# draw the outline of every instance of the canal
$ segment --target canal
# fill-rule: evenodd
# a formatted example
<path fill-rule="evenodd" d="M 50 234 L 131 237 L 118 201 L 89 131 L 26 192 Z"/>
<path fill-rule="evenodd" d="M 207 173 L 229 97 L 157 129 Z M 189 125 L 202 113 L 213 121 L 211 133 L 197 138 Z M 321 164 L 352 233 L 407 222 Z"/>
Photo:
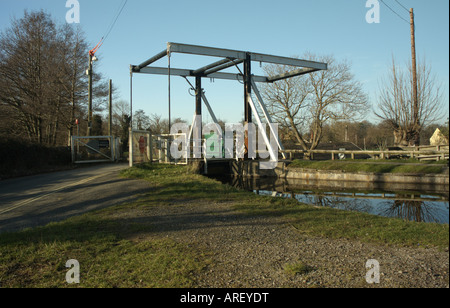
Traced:
<path fill-rule="evenodd" d="M 218 177 L 214 177 L 224 183 L 240 189 L 254 192 L 255 194 L 287 198 L 294 198 L 300 202 L 322 207 L 329 207 L 344 210 L 364 212 L 385 217 L 393 217 L 416 222 L 449 224 L 449 188 L 438 186 L 424 190 L 420 186 L 408 184 L 384 185 L 380 183 L 369 183 L 330 181 L 316 183 L 312 181 L 292 180 L 273 178 Z"/>

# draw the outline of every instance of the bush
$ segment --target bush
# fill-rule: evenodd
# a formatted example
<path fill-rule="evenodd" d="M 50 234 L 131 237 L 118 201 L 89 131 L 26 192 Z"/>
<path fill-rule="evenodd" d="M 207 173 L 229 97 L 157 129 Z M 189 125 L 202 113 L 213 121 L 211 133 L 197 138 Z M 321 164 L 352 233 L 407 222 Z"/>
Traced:
<path fill-rule="evenodd" d="M 9 139 L 0 139 L 0 179 L 3 179 L 11 177 L 29 175 L 41 172 L 49 171 L 72 165 L 71 164 L 71 153 L 69 147 L 51 147 L 30 143 L 25 141 L 21 141 Z"/>

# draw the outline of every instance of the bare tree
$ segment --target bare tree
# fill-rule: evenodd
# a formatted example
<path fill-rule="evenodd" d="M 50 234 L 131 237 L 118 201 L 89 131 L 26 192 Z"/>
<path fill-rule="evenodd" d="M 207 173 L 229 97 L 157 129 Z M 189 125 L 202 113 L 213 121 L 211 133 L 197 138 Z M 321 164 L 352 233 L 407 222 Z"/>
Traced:
<path fill-rule="evenodd" d="M 362 89 L 361 83 L 355 80 L 354 76 L 351 72 L 351 66 L 348 61 L 339 62 L 332 56 L 328 56 L 318 57 L 314 55 L 309 55 L 306 57 L 310 60 L 328 63 L 328 70 L 308 75 L 313 90 L 312 101 L 309 111 L 311 135 L 311 149 L 315 149 L 319 144 L 322 138 L 323 125 L 330 120 L 339 121 L 357 119 L 367 111 L 368 103 L 368 99 L 366 94 Z"/>
<path fill-rule="evenodd" d="M 85 41 L 84 34 L 80 28 L 74 29 L 70 25 L 65 25 L 60 33 L 60 41 L 61 47 L 58 54 L 59 62 L 59 70 L 55 72 L 64 98 L 64 107 L 61 111 L 62 123 L 66 128 L 68 132 L 68 144 L 70 144 L 70 139 L 73 135 L 75 126 L 75 118 L 80 119 L 85 113 L 87 97 L 87 78 L 85 78 L 86 54 L 85 54 L 88 49 L 87 42 Z"/>
<path fill-rule="evenodd" d="M 138 110 L 134 113 L 133 120 L 134 129 L 141 130 L 147 130 L 150 126 L 150 120 L 149 116 L 146 115 L 144 110 L 140 109 L 141 110 Z"/>
<path fill-rule="evenodd" d="M 47 89 L 46 84 L 53 84 L 52 75 L 47 69 L 52 66 L 50 51 L 56 36 L 56 29 L 54 25 L 45 13 L 35 14 L 30 14 L 26 12 L 24 18 L 20 20 L 14 20 L 11 28 L 0 35 L 0 73 L 4 86 L 0 91 L 0 97 L 3 103 L 15 111 L 15 122 L 21 124 L 30 139 L 40 143 L 44 142 L 45 121 L 48 115 L 45 111 L 52 108 L 54 96 Z"/>
<path fill-rule="evenodd" d="M 11 26 L 0 34 L 0 105 L 3 112 L 9 114 L 8 125 L 16 128 L 15 133 L 37 143 L 52 145 L 61 144 L 67 144 L 67 130 L 71 136 L 76 117 L 81 118 L 85 113 L 85 99 L 87 92 L 87 80 L 84 69 L 88 60 L 88 48 L 82 32 L 67 25 L 58 26 L 52 20 L 50 15 L 42 11 L 27 13 L 19 20 L 12 20 Z M 100 111 L 108 92 L 107 82 L 103 81 L 100 74 L 94 75 L 97 111 Z"/>
<path fill-rule="evenodd" d="M 130 111 L 130 105 L 127 101 L 123 100 L 117 100 L 113 105 L 113 135 L 120 137 L 122 145 L 122 149 L 126 150 L 129 145 L 129 131 L 131 122 Z"/>
<path fill-rule="evenodd" d="M 328 63 L 329 69 L 305 76 L 293 78 L 269 84 L 263 90 L 264 96 L 269 106 L 269 110 L 274 118 L 285 129 L 290 131 L 304 150 L 317 148 L 323 136 L 323 125 L 331 120 L 344 120 L 355 119 L 366 111 L 368 106 L 367 95 L 363 92 L 361 84 L 354 79 L 350 64 L 346 61 L 339 62 L 332 56 L 324 56 L 320 57 L 313 54 L 307 54 L 303 57 L 308 60 L 317 61 Z M 271 65 L 264 68 L 269 75 L 279 74 L 288 70 L 281 66 Z"/>
<path fill-rule="evenodd" d="M 306 109 L 309 105 L 308 97 L 312 94 L 312 89 L 309 84 L 309 79 L 302 77 L 294 77 L 270 84 L 264 84 L 262 94 L 264 99 L 268 104 L 268 109 L 274 122 L 278 123 L 287 136 L 292 136 L 297 142 L 301 144 L 302 148 L 307 149 L 307 146 L 301 132 L 304 130 L 306 121 Z M 278 75 L 284 73 L 290 69 L 286 66 L 270 64 L 264 67 L 265 72 L 270 76 Z"/>
<path fill-rule="evenodd" d="M 412 71 L 410 63 L 406 72 L 398 67 L 393 59 L 390 73 L 387 79 L 383 80 L 381 85 L 378 106 L 379 111 L 375 113 L 381 119 L 389 122 L 394 133 L 395 145 L 408 146 L 420 145 L 420 134 L 423 128 L 429 124 L 440 120 L 445 116 L 442 112 L 443 104 L 443 98 L 442 83 L 439 83 L 436 78 L 432 73 L 430 68 L 424 60 L 418 64 L 417 76 L 418 84 L 418 112 L 415 111 L 413 96 Z"/>

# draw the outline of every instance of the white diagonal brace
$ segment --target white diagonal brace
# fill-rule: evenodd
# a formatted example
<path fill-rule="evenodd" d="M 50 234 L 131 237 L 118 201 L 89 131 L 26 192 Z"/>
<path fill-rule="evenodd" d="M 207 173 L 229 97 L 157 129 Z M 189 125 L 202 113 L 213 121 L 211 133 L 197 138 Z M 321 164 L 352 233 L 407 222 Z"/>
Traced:
<path fill-rule="evenodd" d="M 215 124 L 219 124 L 217 118 L 210 105 L 207 99 L 205 93 L 204 95 L 204 91 L 202 94 L 202 98 L 204 103 L 207 108 L 212 119 Z"/>
<path fill-rule="evenodd" d="M 263 129 L 263 125 L 260 117 L 258 113 L 255 105 L 250 95 L 248 99 L 248 100 L 253 113 L 255 115 L 259 129 L 266 145 L 269 151 L 270 156 L 272 162 L 278 161 L 278 156 L 275 152 L 271 145 L 270 141 L 268 137 L 265 129 Z M 270 124 L 269 122 L 269 126 L 271 126 Z"/>
<path fill-rule="evenodd" d="M 284 147 L 274 131 L 272 125 L 269 124 L 273 122 L 270 115 L 265 105 L 262 97 L 253 78 L 251 80 L 252 87 L 257 98 L 259 105 L 261 108 L 272 133 L 273 137 L 277 139 L 276 140 L 278 147 L 282 153 L 284 159 L 286 159 L 286 157 L 284 151 L 285 151 Z"/>

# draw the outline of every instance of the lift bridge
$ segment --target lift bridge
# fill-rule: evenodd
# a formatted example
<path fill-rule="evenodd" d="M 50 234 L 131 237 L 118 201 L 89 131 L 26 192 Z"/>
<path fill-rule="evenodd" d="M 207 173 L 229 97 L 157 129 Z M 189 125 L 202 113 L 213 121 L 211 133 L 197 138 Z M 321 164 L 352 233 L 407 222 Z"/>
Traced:
<path fill-rule="evenodd" d="M 187 163 L 192 160 L 204 160 L 207 166 L 209 159 L 207 139 L 203 138 L 201 123 L 202 123 L 202 106 L 205 105 L 213 122 L 218 125 L 218 121 L 211 105 L 206 96 L 201 84 L 204 78 L 237 81 L 244 85 L 244 123 L 248 124 L 256 121 L 260 134 L 268 150 L 271 162 L 278 162 L 278 153 L 281 153 L 284 159 L 284 148 L 281 141 L 271 125 L 273 122 L 257 86 L 258 83 L 270 83 L 327 69 L 327 64 L 294 58 L 242 51 L 175 43 L 167 43 L 167 48 L 139 65 L 130 65 L 130 79 L 131 107 L 133 95 L 133 74 L 142 74 L 161 75 L 168 76 L 168 91 L 169 131 L 171 127 L 171 77 L 176 76 L 184 78 L 195 93 L 195 115 L 189 133 L 182 135 L 164 135 L 154 136 L 150 132 L 140 131 L 132 131 L 130 138 L 130 166 L 137 162 L 151 162 L 155 161 L 167 163 Z M 187 68 L 181 69 L 171 67 L 171 59 L 176 53 L 221 58 L 218 61 L 197 69 Z M 252 74 L 252 62 L 282 65 L 293 70 L 274 76 L 259 76 Z M 182 159 L 174 160 L 169 153 L 170 144 L 173 140 L 185 138 L 188 150 Z M 213 160 L 225 160 L 241 158 L 236 144 L 236 153 L 215 155 Z M 255 159 L 248 156 L 249 143 L 248 139 L 249 133 L 247 124 L 244 134 L 244 160 Z M 157 61 L 167 57 L 167 67 L 161 67 L 149 66 Z M 222 71 L 233 67 L 237 70 L 236 74 Z M 271 145 L 270 140 L 274 140 L 278 151 Z M 224 143 L 224 137 L 219 135 L 220 142 Z M 269 130 L 264 129 L 267 122 Z M 189 79 L 195 79 L 194 85 Z M 192 157 L 189 153 L 195 153 Z"/>

